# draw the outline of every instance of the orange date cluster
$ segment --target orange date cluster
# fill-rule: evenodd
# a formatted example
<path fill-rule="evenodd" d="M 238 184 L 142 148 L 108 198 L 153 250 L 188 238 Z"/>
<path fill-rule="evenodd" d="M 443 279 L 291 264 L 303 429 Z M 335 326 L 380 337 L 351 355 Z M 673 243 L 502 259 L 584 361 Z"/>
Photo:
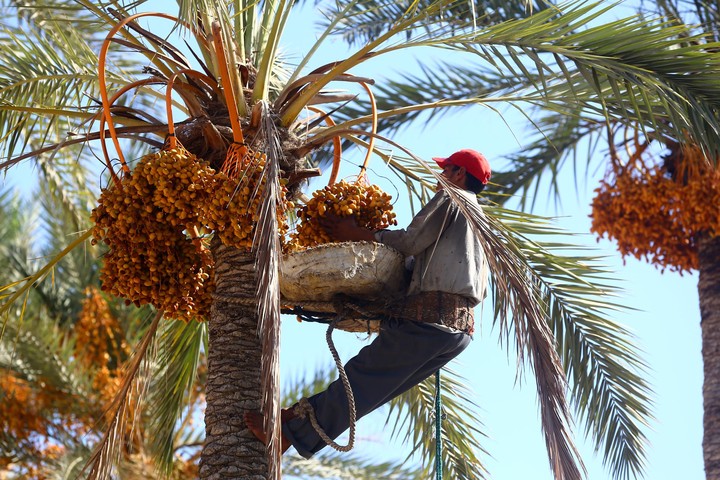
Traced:
<path fill-rule="evenodd" d="M 612 172 L 595 191 L 596 195 L 592 203 L 592 223 L 591 230 L 599 236 L 615 240 L 623 257 L 630 255 L 639 259 L 644 259 L 662 270 L 667 269 L 681 273 L 699 268 L 696 238 L 698 233 L 703 232 L 714 236 L 720 234 L 720 172 L 709 163 L 698 148 L 685 146 L 675 152 L 672 172 L 664 165 L 646 165 L 640 161 L 631 168 L 614 163 Z"/>

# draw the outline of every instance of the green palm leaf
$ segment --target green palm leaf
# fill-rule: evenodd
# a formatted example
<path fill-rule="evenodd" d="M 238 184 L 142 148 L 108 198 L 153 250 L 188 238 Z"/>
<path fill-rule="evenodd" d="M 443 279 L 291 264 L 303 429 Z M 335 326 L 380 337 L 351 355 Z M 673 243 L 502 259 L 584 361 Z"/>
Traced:
<path fill-rule="evenodd" d="M 461 46 L 484 58 L 497 58 L 496 54 L 481 47 L 488 45 L 503 46 L 506 50 L 506 60 L 527 78 L 533 78 L 533 74 L 527 75 L 526 61 L 534 64 L 534 72 L 542 78 L 535 86 L 539 91 L 549 91 L 556 99 L 562 90 L 568 98 L 575 98 L 594 111 L 622 118 L 632 112 L 632 121 L 639 121 L 659 131 L 671 131 L 675 134 L 690 130 L 704 145 L 717 149 L 717 118 L 714 114 L 720 94 L 717 84 L 712 82 L 720 56 L 712 55 L 706 57 L 702 50 L 713 45 L 691 46 L 688 42 L 704 44 L 702 36 L 692 35 L 685 27 L 660 23 L 656 20 L 639 20 L 633 17 L 593 27 L 592 22 L 606 10 L 595 4 L 571 4 L 559 15 L 549 10 L 538 13 L 527 19 L 496 25 L 469 37 Z M 586 102 L 582 97 L 588 93 L 595 95 L 594 101 Z M 552 58 L 544 59 L 542 53 L 552 53 Z M 554 76 L 563 80 L 558 83 L 552 82 Z M 694 71 L 692 75 L 676 73 Z"/>
<path fill-rule="evenodd" d="M 644 379 L 647 374 L 647 366 L 639 361 L 633 336 L 623 327 L 606 316 L 621 307 L 611 300 L 620 292 L 613 286 L 609 271 L 600 266 L 597 258 L 571 253 L 578 248 L 567 244 L 532 239 L 548 236 L 561 236 L 564 232 L 554 229 L 541 218 L 497 208 L 487 208 L 495 222 L 502 223 L 505 234 L 512 238 L 516 246 L 523 249 L 522 255 L 540 290 L 538 300 L 545 310 L 544 314 L 554 334 L 554 340 L 570 385 L 573 404 L 586 426 L 586 435 L 590 436 L 616 478 L 634 478 L 642 471 L 647 440 L 643 431 L 652 418 L 650 406 L 650 389 Z"/>
<path fill-rule="evenodd" d="M 90 380 L 86 373 L 73 368 L 74 342 L 65 337 L 54 323 L 40 317 L 27 320 L 32 323 L 32 328 L 19 328 L 15 325 L 9 323 L 0 345 L 0 369 L 15 372 L 21 378 L 34 382 L 48 381 L 48 387 L 67 394 L 80 401 L 87 396 L 90 389 Z"/>
<path fill-rule="evenodd" d="M 487 478 L 487 472 L 476 452 L 488 453 L 481 446 L 479 437 L 484 436 L 477 426 L 478 421 L 475 403 L 471 399 L 471 394 L 464 379 L 450 369 L 444 368 L 442 372 L 442 401 L 444 417 L 442 421 L 442 436 L 443 477 L 464 480 Z M 412 389 L 391 401 L 387 422 L 393 424 L 393 437 L 402 437 L 403 443 L 409 443 L 412 447 L 411 454 L 423 459 L 423 478 L 430 478 L 435 470 L 434 460 L 435 456 L 435 399 L 436 393 L 434 377 L 430 377 Z"/>
<path fill-rule="evenodd" d="M 285 477 L 302 479 L 306 478 L 340 480 L 370 480 L 377 479 L 400 480 L 419 480 L 427 478 L 423 471 L 404 468 L 401 464 L 389 462 L 378 462 L 374 460 L 364 459 L 354 455 L 345 453 L 341 455 L 337 454 L 322 454 L 308 460 L 300 457 L 287 455 L 283 460 L 283 473 Z"/>
<path fill-rule="evenodd" d="M 460 28 L 464 28 L 469 24 L 481 27 L 512 19 L 524 18 L 532 13 L 548 8 L 548 3 L 544 1 L 522 1 L 478 0 L 476 1 L 454 2 L 446 8 L 428 16 L 421 25 L 426 26 L 443 23 L 457 24 Z M 345 41 L 352 45 L 368 42 L 375 38 L 385 31 L 391 28 L 398 18 L 411 8 L 420 9 L 426 7 L 429 2 L 379 2 L 366 0 L 355 3 L 336 30 L 336 34 L 341 35 Z M 408 36 L 412 31 L 407 31 Z"/>
<path fill-rule="evenodd" d="M 195 414 L 193 404 L 198 401 L 193 394 L 193 388 L 197 381 L 197 370 L 200 363 L 201 351 L 207 336 L 206 325 L 197 321 L 188 323 L 173 321 L 164 321 L 160 327 L 155 365 L 149 390 L 146 409 L 151 415 L 147 428 L 150 452 L 154 454 L 159 470 L 169 474 L 172 470 L 174 463 L 174 454 L 183 444 L 177 441 L 188 433 L 177 427 L 182 417 L 188 418 Z"/>

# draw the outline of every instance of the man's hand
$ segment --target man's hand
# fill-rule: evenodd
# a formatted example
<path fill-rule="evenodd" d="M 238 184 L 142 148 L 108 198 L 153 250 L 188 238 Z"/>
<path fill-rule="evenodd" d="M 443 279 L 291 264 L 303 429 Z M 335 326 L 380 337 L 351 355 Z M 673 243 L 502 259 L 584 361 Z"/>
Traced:
<path fill-rule="evenodd" d="M 342 217 L 326 211 L 326 214 L 318 218 L 320 224 L 332 240 L 339 241 L 375 241 L 374 234 L 372 230 L 358 226 L 355 217 Z"/>

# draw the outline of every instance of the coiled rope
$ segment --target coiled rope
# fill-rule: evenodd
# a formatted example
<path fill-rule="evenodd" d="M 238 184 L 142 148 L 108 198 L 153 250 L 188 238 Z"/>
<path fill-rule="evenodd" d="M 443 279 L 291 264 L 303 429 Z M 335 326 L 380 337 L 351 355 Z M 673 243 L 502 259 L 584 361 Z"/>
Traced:
<path fill-rule="evenodd" d="M 340 312 L 328 327 L 326 334 L 326 339 L 336 365 L 347 396 L 349 409 L 349 439 L 347 445 L 340 445 L 330 438 L 318 423 L 312 406 L 306 397 L 303 397 L 294 408 L 294 412 L 299 418 L 304 418 L 308 417 L 313 427 L 323 441 L 331 447 L 340 452 L 348 452 L 353 448 L 355 439 L 356 414 L 356 409 L 354 397 L 350 383 L 332 339 L 332 332 L 336 325 L 344 316 L 341 310 L 337 310 Z"/>

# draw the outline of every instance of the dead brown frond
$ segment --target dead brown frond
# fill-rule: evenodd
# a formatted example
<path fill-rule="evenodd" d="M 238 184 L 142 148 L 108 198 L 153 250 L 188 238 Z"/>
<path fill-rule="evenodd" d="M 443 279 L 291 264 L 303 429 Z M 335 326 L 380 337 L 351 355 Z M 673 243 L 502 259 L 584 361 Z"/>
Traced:
<path fill-rule="evenodd" d="M 268 450 L 269 479 L 280 479 L 280 459 L 281 455 L 279 354 L 280 348 L 280 302 L 279 277 L 280 233 L 278 227 L 278 207 L 282 202 L 282 194 L 279 182 L 280 159 L 283 154 L 279 135 L 267 105 L 263 105 L 260 127 L 262 135 L 266 142 L 265 187 L 261 192 L 262 195 L 253 244 L 258 278 L 258 333 L 262 342 L 261 379 L 263 396 L 262 406 L 265 422 L 265 435 L 269 439 Z"/>
<path fill-rule="evenodd" d="M 567 390 L 566 376 L 556 349 L 555 340 L 547 321 L 548 315 L 542 298 L 540 281 L 524 261 L 520 246 L 505 231 L 495 218 L 485 215 L 479 203 L 467 201 L 459 192 L 442 177 L 434 174 L 467 219 L 482 243 L 494 286 L 496 308 L 505 313 L 500 315 L 504 330 L 514 330 L 518 364 L 528 363 L 534 369 L 541 414 L 542 428 L 551 465 L 556 479 L 561 480 L 581 480 L 584 476 L 585 469 L 570 432 L 571 418 L 566 398 Z M 512 319 L 512 329 L 507 323 Z"/>
<path fill-rule="evenodd" d="M 128 437 L 128 432 L 132 433 L 133 425 L 127 421 L 140 415 L 131 414 L 132 409 L 137 409 L 141 403 L 145 390 L 155 337 L 159 323 L 162 318 L 162 312 L 158 312 L 153 319 L 151 324 L 140 343 L 127 367 L 122 383 L 106 412 L 106 418 L 109 418 L 109 422 L 101 440 L 97 444 L 92 455 L 84 467 L 83 472 L 89 469 L 87 480 L 111 479 L 112 470 L 118 461 L 124 444 Z"/>

